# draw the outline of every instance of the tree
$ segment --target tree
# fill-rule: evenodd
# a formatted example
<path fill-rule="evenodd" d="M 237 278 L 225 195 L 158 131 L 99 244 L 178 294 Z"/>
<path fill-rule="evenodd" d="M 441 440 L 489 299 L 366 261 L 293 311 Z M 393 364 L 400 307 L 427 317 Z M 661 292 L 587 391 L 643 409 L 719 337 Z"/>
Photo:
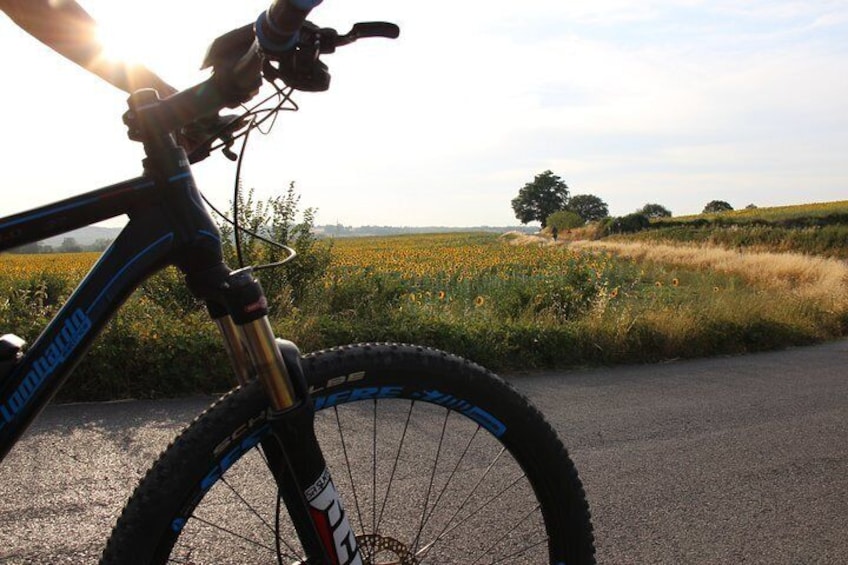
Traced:
<path fill-rule="evenodd" d="M 718 200 L 713 200 L 708 203 L 704 208 L 702 214 L 720 213 L 734 210 L 733 207 L 728 203 L 724 201 Z"/>
<path fill-rule="evenodd" d="M 76 239 L 72 237 L 65 237 L 62 242 L 59 248 L 59 252 L 64 253 L 73 253 L 82 251 L 82 247 L 78 243 Z"/>
<path fill-rule="evenodd" d="M 672 215 L 671 211 L 659 204 L 653 203 L 647 203 L 639 210 L 636 212 L 649 218 L 656 219 L 656 218 L 671 217 Z"/>
<path fill-rule="evenodd" d="M 557 211 L 566 208 L 568 196 L 568 188 L 564 181 L 548 169 L 547 171 L 535 176 L 534 181 L 526 184 L 519 192 L 518 196 L 510 202 L 517 218 L 524 224 L 534 221 L 541 221 L 542 228 L 546 227 L 547 217 Z"/>
<path fill-rule="evenodd" d="M 560 210 L 550 215 L 546 221 L 546 225 L 559 230 L 567 230 L 579 227 L 585 224 L 585 220 L 578 214 L 571 210 Z"/>
<path fill-rule="evenodd" d="M 589 194 L 573 195 L 568 201 L 566 208 L 576 213 L 586 222 L 597 221 L 608 216 L 609 212 L 607 204 L 599 197 Z"/>

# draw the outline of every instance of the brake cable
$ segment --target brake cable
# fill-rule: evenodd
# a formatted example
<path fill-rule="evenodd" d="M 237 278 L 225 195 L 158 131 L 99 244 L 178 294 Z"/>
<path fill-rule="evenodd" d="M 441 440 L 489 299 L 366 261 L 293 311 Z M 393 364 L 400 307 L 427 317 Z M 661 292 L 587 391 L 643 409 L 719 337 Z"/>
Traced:
<path fill-rule="evenodd" d="M 300 109 L 291 97 L 294 88 L 280 88 L 276 83 L 269 81 L 277 91 L 256 104 L 230 123 L 239 122 L 250 116 L 250 121 L 244 130 L 231 138 L 229 144 L 225 141 L 218 145 L 210 147 L 209 152 L 219 149 L 226 152 L 234 140 L 243 138 L 242 144 L 236 159 L 237 163 L 234 190 L 232 218 L 223 213 L 214 206 L 205 195 L 201 194 L 202 199 L 210 209 L 232 227 L 237 259 L 240 268 L 245 267 L 240 234 L 247 234 L 273 247 L 286 251 L 288 255 L 282 260 L 264 264 L 253 266 L 253 271 L 258 271 L 278 267 L 292 260 L 297 256 L 297 252 L 291 247 L 255 232 L 239 224 L 238 204 L 241 187 L 241 169 L 251 129 L 257 129 L 264 135 L 268 135 L 275 124 L 277 116 L 279 111 L 296 111 Z M 279 102 L 271 108 L 260 108 L 274 97 L 278 98 Z M 224 130 L 223 129 L 210 136 L 210 140 L 220 137 Z M 262 130 L 261 125 L 270 119 L 271 123 L 266 130 Z M 287 102 L 292 106 L 286 107 Z M 260 114 L 265 115 L 257 119 Z"/>

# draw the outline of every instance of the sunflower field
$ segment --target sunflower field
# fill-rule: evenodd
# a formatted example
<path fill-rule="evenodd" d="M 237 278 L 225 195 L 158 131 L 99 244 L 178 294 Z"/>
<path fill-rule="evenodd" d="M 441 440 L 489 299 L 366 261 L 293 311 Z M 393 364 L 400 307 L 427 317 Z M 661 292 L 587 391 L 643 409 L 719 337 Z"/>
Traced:
<path fill-rule="evenodd" d="M 321 257 L 329 258 L 322 275 L 306 289 L 286 284 L 285 271 L 265 270 L 258 275 L 272 295 L 275 331 L 307 351 L 353 342 L 394 341 L 416 343 L 451 351 L 498 371 L 514 372 L 746 352 L 814 342 L 845 335 L 848 323 L 848 266 L 832 259 L 746 253 L 722 249 L 596 242 L 564 244 L 526 236 L 473 233 L 339 239 L 319 245 Z M 228 364 L 216 332 L 203 307 L 188 294 L 176 269 L 169 268 L 144 284 L 113 319 L 59 396 L 64 400 L 158 397 L 222 391 L 230 387 Z M 0 255 L 0 320 L 2 331 L 16 333 L 31 343 L 98 257 L 96 253 L 74 254 Z"/>

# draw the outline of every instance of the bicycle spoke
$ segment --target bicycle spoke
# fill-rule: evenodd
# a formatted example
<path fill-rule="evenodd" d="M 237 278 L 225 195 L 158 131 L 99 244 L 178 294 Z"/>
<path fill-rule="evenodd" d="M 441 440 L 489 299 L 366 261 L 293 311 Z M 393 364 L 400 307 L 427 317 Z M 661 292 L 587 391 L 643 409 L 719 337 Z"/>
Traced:
<path fill-rule="evenodd" d="M 416 555 L 423 555 L 427 552 L 447 535 L 452 532 L 480 510 L 488 505 L 511 488 L 519 481 L 523 478 L 523 474 L 517 478 L 501 492 L 497 493 L 484 503 L 476 508 L 461 519 L 455 525 L 451 526 L 455 519 L 466 506 L 505 451 L 503 447 L 495 458 L 489 465 L 486 470 L 456 510 L 446 522 L 441 532 L 437 535 L 433 541 L 421 548 Z"/>
<path fill-rule="evenodd" d="M 377 533 L 381 524 L 384 511 L 389 498 L 390 492 L 394 482 L 395 475 L 400 458 L 401 453 L 409 427 L 414 406 L 415 406 L 415 401 L 410 401 L 409 408 L 395 455 L 392 468 L 388 482 L 385 495 L 374 533 Z"/>
<path fill-rule="evenodd" d="M 275 553 L 275 549 L 257 541 L 235 532 L 229 529 L 204 519 L 196 515 L 192 515 L 191 518 L 212 528 L 247 542 L 253 546 L 259 547 L 267 550 L 271 553 Z"/>
<path fill-rule="evenodd" d="M 364 523 L 361 512 L 356 489 L 356 485 L 352 475 L 352 467 L 348 452 L 337 406 L 335 406 L 334 410 L 337 427 L 342 449 L 343 456 L 345 461 L 345 465 L 351 486 L 353 497 L 358 519 L 360 524 L 360 528 L 364 529 Z"/>
<path fill-rule="evenodd" d="M 519 526 L 527 520 L 533 514 L 540 509 L 540 505 L 538 505 L 528 512 L 515 524 L 507 531 L 503 533 L 497 543 L 492 544 L 487 550 L 470 564 L 473 565 L 479 562 L 483 558 L 490 553 L 500 544 L 504 543 L 510 535 L 517 530 Z M 532 548 L 548 540 L 543 540 L 541 541 L 529 546 L 525 545 L 524 548 L 510 555 L 504 557 L 491 563 L 495 563 L 504 562 L 505 559 L 509 559 L 525 553 Z"/>
<path fill-rule="evenodd" d="M 462 510 L 477 490 L 491 470 L 503 454 L 506 448 L 502 448 L 496 457 L 489 465 L 485 471 L 454 513 L 447 521 L 445 526 L 432 542 L 422 548 L 418 553 L 422 554 L 427 551 L 445 535 L 447 529 L 456 517 Z"/>
<path fill-rule="evenodd" d="M 465 457 L 469 451 L 474 440 L 477 436 L 481 428 L 478 426 L 471 436 L 443 486 L 424 525 L 426 527 L 432 517 L 435 513 L 436 508 L 442 499 L 452 481 Z"/>
<path fill-rule="evenodd" d="M 466 524 L 470 518 L 488 506 L 493 502 L 497 500 L 522 480 L 525 476 L 521 474 L 506 487 L 499 492 L 493 495 L 483 503 L 479 505 L 473 510 L 467 514 L 445 533 L 446 534 L 450 533 L 460 526 Z"/>
<path fill-rule="evenodd" d="M 221 481 L 242 503 L 269 531 L 274 537 L 276 545 L 276 553 L 278 557 L 278 561 L 282 553 L 280 545 L 280 541 L 284 544 L 288 552 L 286 557 L 296 558 L 297 554 L 296 550 L 286 541 L 279 535 L 280 499 L 279 493 L 277 499 L 275 517 L 276 526 L 272 526 L 230 483 L 225 477 L 221 477 Z"/>
<path fill-rule="evenodd" d="M 376 526 L 377 519 L 376 512 L 376 493 L 377 471 L 377 401 L 375 398 L 372 402 L 372 413 L 373 417 L 372 424 L 372 474 L 372 491 L 371 495 L 372 509 L 372 532 L 377 533 Z"/>
<path fill-rule="evenodd" d="M 221 477 L 220 481 L 224 484 L 243 505 L 273 534 L 276 535 L 276 532 L 273 526 L 269 524 L 253 506 L 235 489 L 225 477 Z"/>
<path fill-rule="evenodd" d="M 447 426 L 447 422 L 450 414 L 450 410 L 446 410 L 438 443 L 431 473 L 423 503 L 422 513 L 420 519 L 418 531 L 412 545 L 412 553 L 416 552 L 423 530 L 426 519 L 427 509 L 434 482 L 443 443 Z"/>
<path fill-rule="evenodd" d="M 529 551 L 536 548 L 548 543 L 548 539 L 544 538 L 532 544 L 526 546 L 522 549 L 512 554 L 503 556 L 497 560 L 492 562 L 492 565 L 499 563 L 507 563 L 516 558 L 527 553 Z"/>

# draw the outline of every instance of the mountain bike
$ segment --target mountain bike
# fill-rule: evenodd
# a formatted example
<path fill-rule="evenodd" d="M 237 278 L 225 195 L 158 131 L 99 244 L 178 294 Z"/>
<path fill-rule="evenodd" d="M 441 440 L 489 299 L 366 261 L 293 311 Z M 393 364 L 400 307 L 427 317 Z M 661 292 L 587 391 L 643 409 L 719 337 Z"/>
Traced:
<path fill-rule="evenodd" d="M 318 57 L 364 37 L 398 37 L 398 26 L 380 22 L 359 23 L 347 35 L 312 25 L 305 17 L 321 0 L 276 0 L 255 23 L 216 39 L 206 59 L 214 69 L 209 80 L 162 100 L 152 89 L 131 94 L 125 120 L 131 138 L 144 144 L 143 175 L 0 220 L 0 251 L 125 214 L 130 221 L 30 347 L 11 333 L 0 339 L 0 457 L 4 457 L 57 390 L 117 309 L 143 281 L 169 264 L 181 269 L 189 289 L 204 304 L 223 338 L 237 386 L 191 423 L 165 450 L 133 492 L 107 543 L 101 564 L 193 563 L 361 564 L 478 563 L 594 563 L 592 528 L 584 493 L 573 464 L 556 433 L 529 401 L 493 373 L 451 354 L 419 346 L 382 343 L 338 347 L 302 356 L 294 343 L 275 337 L 268 318 L 268 303 L 253 268 L 230 269 L 223 261 L 221 236 L 194 183 L 190 165 L 218 148 L 229 154 L 233 141 L 283 109 L 293 90 L 323 90 L 329 86 L 329 73 Z M 239 119 L 219 119 L 218 112 L 245 102 L 228 90 L 222 72 L 237 73 L 256 65 L 275 92 L 270 109 L 252 109 Z M 188 153 L 176 141 L 177 132 L 204 121 L 217 128 L 205 143 Z"/>

